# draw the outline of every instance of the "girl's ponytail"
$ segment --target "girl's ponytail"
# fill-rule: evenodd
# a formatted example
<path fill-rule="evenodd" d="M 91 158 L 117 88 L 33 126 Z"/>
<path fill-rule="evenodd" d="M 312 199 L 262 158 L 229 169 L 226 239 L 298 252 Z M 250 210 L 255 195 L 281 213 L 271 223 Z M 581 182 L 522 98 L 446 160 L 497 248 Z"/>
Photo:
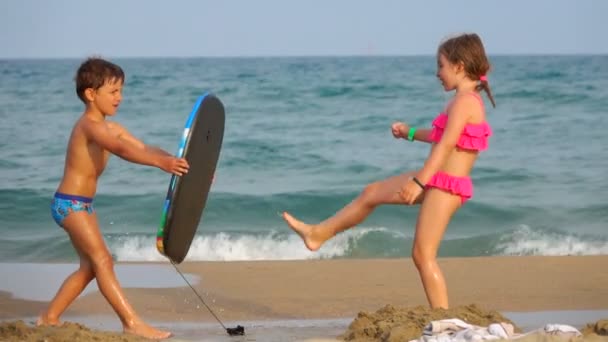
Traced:
<path fill-rule="evenodd" d="M 487 76 L 483 75 L 479 77 L 480 81 L 480 83 L 477 87 L 478 92 L 479 91 L 483 90 L 485 91 L 493 106 L 494 107 L 496 107 L 495 101 L 492 94 L 487 78 Z"/>

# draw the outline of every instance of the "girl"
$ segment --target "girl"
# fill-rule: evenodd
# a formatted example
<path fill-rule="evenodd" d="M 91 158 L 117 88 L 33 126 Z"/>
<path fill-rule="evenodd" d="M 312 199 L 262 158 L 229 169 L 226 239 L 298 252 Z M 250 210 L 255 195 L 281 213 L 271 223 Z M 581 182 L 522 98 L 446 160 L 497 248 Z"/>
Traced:
<path fill-rule="evenodd" d="M 447 40 L 439 46 L 437 56 L 437 76 L 446 91 L 455 91 L 455 96 L 447 105 L 445 111 L 439 114 L 432 123 L 432 129 L 417 129 L 399 121 L 392 125 L 393 137 L 424 142 L 432 144 L 429 156 L 420 170 L 409 172 L 367 185 L 359 196 L 333 216 L 316 225 L 310 225 L 298 220 L 285 211 L 283 217 L 287 223 L 303 240 L 308 249 L 315 251 L 326 241 L 337 234 L 362 222 L 380 204 L 420 204 L 412 252 L 412 258 L 418 270 L 429 303 L 432 308 L 448 308 L 448 298 L 446 282 L 437 262 L 437 252 L 443 235 L 453 214 L 473 195 L 473 185 L 469 176 L 480 151 L 485 150 L 492 132 L 486 120 L 483 101 L 479 93 L 484 90 L 494 107 L 495 105 L 486 76 L 490 66 L 482 42 L 477 34 L 465 34 Z"/>

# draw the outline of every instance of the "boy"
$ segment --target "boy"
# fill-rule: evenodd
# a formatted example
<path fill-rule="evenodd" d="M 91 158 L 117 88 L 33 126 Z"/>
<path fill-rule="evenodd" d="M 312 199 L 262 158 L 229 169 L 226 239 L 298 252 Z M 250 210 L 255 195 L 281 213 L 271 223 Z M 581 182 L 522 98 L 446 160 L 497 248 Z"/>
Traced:
<path fill-rule="evenodd" d="M 128 302 L 115 276 L 112 257 L 102 237 L 92 203 L 96 190 L 97 182 L 107 163 L 110 153 L 134 163 L 157 167 L 167 172 L 180 176 L 187 173 L 189 166 L 186 160 L 175 157 L 159 148 L 148 146 L 133 136 L 118 123 L 105 121 L 107 116 L 114 116 L 122 99 L 122 89 L 124 81 L 124 73 L 119 66 L 99 58 L 88 58 L 79 68 L 75 78 L 77 95 L 85 104 L 85 110 L 73 128 L 67 148 L 63 178 L 54 196 L 51 206 L 53 218 L 68 234 L 72 243 L 80 258 L 80 268 L 67 278 L 43 314 L 39 318 L 37 325 L 58 325 L 60 316 L 85 288 L 92 279 L 96 278 L 99 289 L 121 320 L 124 332 L 152 339 L 163 339 L 171 336 L 170 332 L 158 330 L 144 323 Z"/>

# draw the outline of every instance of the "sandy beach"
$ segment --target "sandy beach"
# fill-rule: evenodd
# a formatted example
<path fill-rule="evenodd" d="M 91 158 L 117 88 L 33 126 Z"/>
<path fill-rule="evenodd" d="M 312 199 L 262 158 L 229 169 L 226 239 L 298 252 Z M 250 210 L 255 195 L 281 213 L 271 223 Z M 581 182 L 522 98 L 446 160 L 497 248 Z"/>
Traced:
<path fill-rule="evenodd" d="M 206 302 L 223 322 L 247 326 L 245 322 L 307 321 L 344 322 L 318 332 L 318 337 L 335 338 L 344 333 L 342 329 L 363 312 L 372 313 L 388 305 L 396 308 L 426 310 L 426 300 L 415 268 L 410 259 L 378 259 L 350 260 L 228 262 L 185 262 L 178 266 L 182 272 L 199 279 L 194 286 Z M 498 313 L 573 312 L 572 316 L 561 317 L 559 322 L 544 322 L 549 323 L 572 324 L 582 329 L 587 322 L 582 322 L 576 311 L 593 311 L 600 312 L 608 310 L 608 256 L 565 256 L 561 257 L 505 257 L 449 258 L 439 260 L 448 280 L 451 307 L 456 308 L 474 304 L 479 310 Z M 204 307 L 184 282 L 182 287 L 164 288 L 129 287 L 128 280 L 119 275 L 129 299 L 145 319 L 162 323 L 169 328 L 179 323 L 192 323 L 201 327 L 217 325 L 215 319 Z M 12 330 L 16 320 L 23 319 L 27 328 L 33 318 L 45 307 L 47 301 L 15 297 L 6 291 L 6 277 L 0 285 L 0 320 L 5 322 L 0 332 L 6 340 L 8 324 Z M 86 324 L 88 317 L 105 317 L 110 323 L 106 330 L 119 331 L 120 327 L 109 306 L 97 291 L 90 291 L 77 300 L 65 315 L 67 320 Z M 54 292 L 63 278 L 59 273 L 49 284 Z M 154 265 L 171 268 L 170 264 L 159 263 Z M 148 281 L 155 282 L 153 273 Z M 146 268 L 149 264 L 134 264 Z"/>

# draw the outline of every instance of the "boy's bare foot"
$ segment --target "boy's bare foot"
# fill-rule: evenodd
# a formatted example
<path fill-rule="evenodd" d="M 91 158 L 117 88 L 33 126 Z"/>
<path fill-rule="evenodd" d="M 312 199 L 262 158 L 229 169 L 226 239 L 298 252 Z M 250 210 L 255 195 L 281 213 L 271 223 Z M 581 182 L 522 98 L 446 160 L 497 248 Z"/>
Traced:
<path fill-rule="evenodd" d="M 313 239 L 313 227 L 298 220 L 286 212 L 284 212 L 282 216 L 289 226 L 301 237 L 305 244 L 308 249 L 312 251 L 317 251 L 322 245 L 323 241 Z"/>
<path fill-rule="evenodd" d="M 168 338 L 172 336 L 171 332 L 160 330 L 148 325 L 147 323 L 140 322 L 132 325 L 133 326 L 123 328 L 125 333 L 131 334 L 143 337 L 148 339 L 159 340 Z"/>
<path fill-rule="evenodd" d="M 43 314 L 41 314 L 38 319 L 36 323 L 36 326 L 56 326 L 61 325 L 61 323 L 58 318 L 50 318 Z"/>

